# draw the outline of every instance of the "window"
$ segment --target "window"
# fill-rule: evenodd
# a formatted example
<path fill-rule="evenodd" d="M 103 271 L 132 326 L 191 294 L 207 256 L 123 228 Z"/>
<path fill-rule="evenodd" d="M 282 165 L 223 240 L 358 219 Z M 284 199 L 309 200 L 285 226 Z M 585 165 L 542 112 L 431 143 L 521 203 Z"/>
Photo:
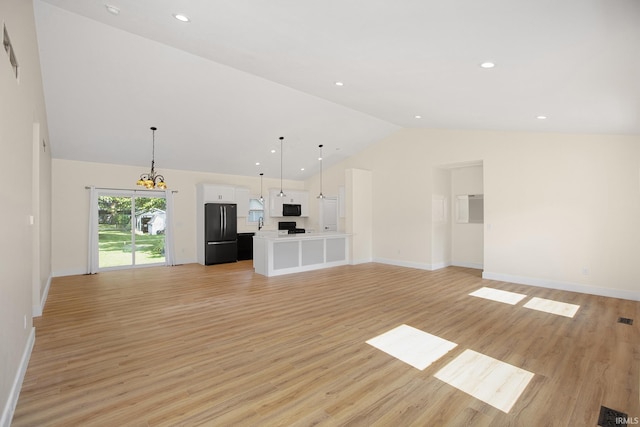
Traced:
<path fill-rule="evenodd" d="M 262 202 L 257 198 L 251 198 L 249 201 L 249 214 L 247 220 L 247 222 L 253 223 L 257 223 L 260 218 L 264 218 L 264 202 Z"/>

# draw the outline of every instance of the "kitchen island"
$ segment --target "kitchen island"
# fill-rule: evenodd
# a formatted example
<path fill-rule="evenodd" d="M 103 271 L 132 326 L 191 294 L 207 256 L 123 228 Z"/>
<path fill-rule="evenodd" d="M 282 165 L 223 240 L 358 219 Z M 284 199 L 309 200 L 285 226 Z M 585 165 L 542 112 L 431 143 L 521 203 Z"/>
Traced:
<path fill-rule="evenodd" d="M 255 273 L 267 276 L 275 276 L 349 264 L 349 234 L 333 233 L 313 233 L 278 235 L 277 233 L 257 233 L 253 238 L 253 265 Z"/>

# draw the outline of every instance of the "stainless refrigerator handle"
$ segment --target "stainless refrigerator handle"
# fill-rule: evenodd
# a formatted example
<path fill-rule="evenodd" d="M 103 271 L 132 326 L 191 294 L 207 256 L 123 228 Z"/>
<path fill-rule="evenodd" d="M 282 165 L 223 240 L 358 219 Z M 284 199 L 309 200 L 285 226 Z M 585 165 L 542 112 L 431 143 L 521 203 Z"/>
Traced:
<path fill-rule="evenodd" d="M 224 229 L 223 228 L 223 210 L 221 206 L 219 206 L 220 220 L 220 234 L 222 235 Z"/>

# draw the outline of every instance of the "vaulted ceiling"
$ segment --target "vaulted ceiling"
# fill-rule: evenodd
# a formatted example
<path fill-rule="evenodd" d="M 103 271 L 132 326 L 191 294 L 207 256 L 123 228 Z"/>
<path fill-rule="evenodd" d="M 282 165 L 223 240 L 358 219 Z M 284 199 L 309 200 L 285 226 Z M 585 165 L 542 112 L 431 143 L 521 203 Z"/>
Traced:
<path fill-rule="evenodd" d="M 540 0 L 533 2 L 506 0 L 401 0 L 335 0 L 313 1 L 287 0 L 34 0 L 52 153 L 57 158 L 147 166 L 151 152 L 151 126 L 156 126 L 156 162 L 159 168 L 280 177 L 280 136 L 283 136 L 283 166 L 285 179 L 304 179 L 318 172 L 319 143 L 323 145 L 325 167 L 339 161 L 405 127 L 577 133 L 640 134 L 640 6 L 639 0 Z M 184 13 L 191 21 L 184 23 L 173 17 Z M 494 68 L 481 67 L 491 61 Z"/>

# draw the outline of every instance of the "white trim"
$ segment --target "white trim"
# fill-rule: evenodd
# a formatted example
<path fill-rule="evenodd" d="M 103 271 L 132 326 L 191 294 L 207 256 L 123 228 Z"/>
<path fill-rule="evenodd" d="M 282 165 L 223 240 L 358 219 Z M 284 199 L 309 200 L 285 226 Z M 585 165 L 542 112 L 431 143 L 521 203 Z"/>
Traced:
<path fill-rule="evenodd" d="M 467 268 L 478 269 L 482 270 L 484 267 L 482 263 L 466 262 L 457 262 L 453 261 L 450 265 L 455 266 Z"/>
<path fill-rule="evenodd" d="M 35 341 L 35 327 L 32 327 L 27 341 L 25 347 L 18 370 L 15 377 L 7 400 L 5 403 L 1 418 L 0 419 L 0 426 L 5 427 L 9 427 L 11 423 L 18 400 L 19 395 L 26 372 L 30 357 Z"/>
<path fill-rule="evenodd" d="M 441 268 L 439 263 L 435 266 L 431 264 L 411 262 L 399 260 L 386 259 L 382 258 L 374 258 L 374 262 L 404 267 L 413 268 L 432 271 L 436 269 Z"/>
<path fill-rule="evenodd" d="M 73 276 L 80 275 L 84 275 L 88 274 L 86 268 L 80 268 L 78 269 L 74 269 L 64 270 L 52 273 L 52 277 L 57 278 L 55 277 Z"/>
<path fill-rule="evenodd" d="M 617 289 L 595 287 L 577 283 L 550 280 L 506 274 L 490 272 L 484 271 L 482 277 L 486 279 L 513 283 L 554 289 L 588 294 L 601 296 L 640 301 L 640 292 Z"/>
<path fill-rule="evenodd" d="M 34 305 L 32 308 L 32 316 L 34 317 L 38 317 L 42 315 L 44 307 L 45 306 L 49 291 L 52 279 L 52 275 L 51 277 L 50 275 L 45 285 L 44 291 L 43 291 L 39 305 Z"/>
<path fill-rule="evenodd" d="M 451 262 L 447 261 L 443 261 L 430 265 L 432 266 L 432 270 L 436 270 L 448 267 L 452 265 Z"/>

